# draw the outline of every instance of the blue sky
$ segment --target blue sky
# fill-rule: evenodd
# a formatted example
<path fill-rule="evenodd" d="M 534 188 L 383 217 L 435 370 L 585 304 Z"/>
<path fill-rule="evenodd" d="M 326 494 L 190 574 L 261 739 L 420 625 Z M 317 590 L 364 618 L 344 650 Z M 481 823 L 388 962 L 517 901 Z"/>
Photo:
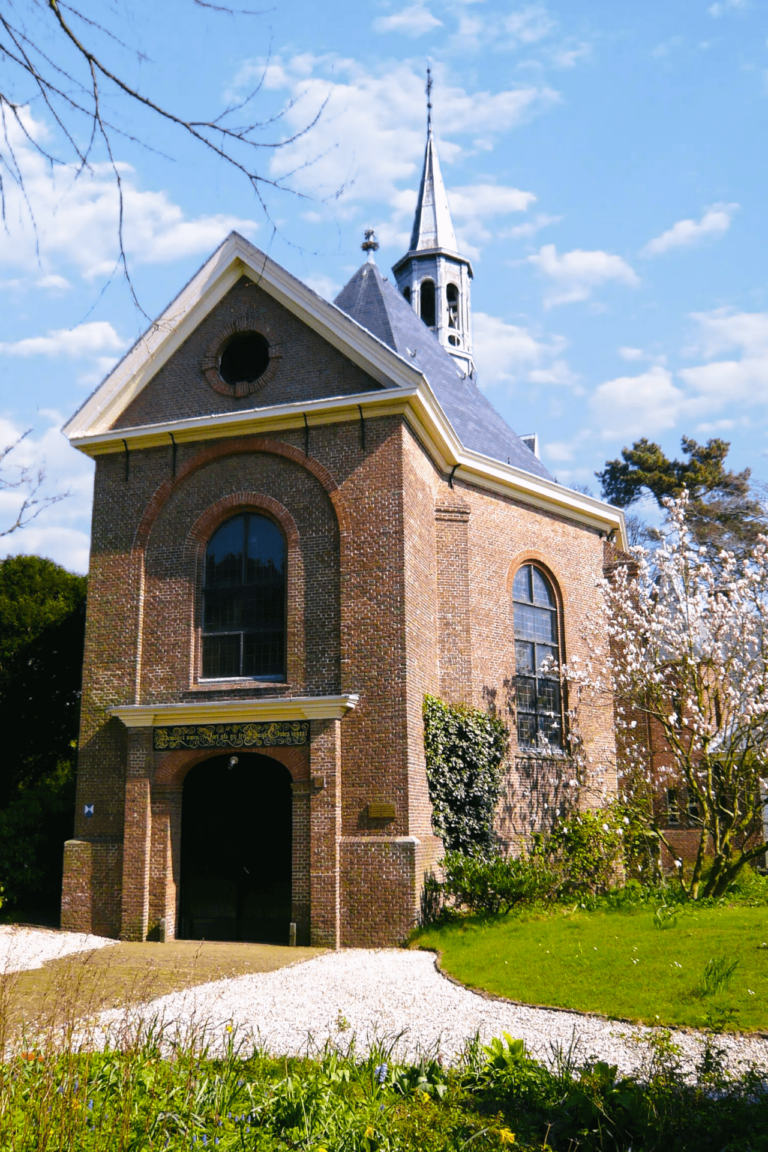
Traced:
<path fill-rule="evenodd" d="M 381 244 L 377 257 L 384 274 L 407 247 L 425 137 L 424 71 L 432 59 L 435 129 L 459 243 L 473 261 L 474 342 L 481 386 L 517 432 L 539 432 L 543 460 L 562 483 L 599 488 L 593 473 L 643 434 L 676 454 L 682 434 L 730 439 L 732 463 L 766 476 L 768 384 L 768 250 L 764 127 L 768 110 L 768 8 L 758 0 L 509 4 L 495 0 L 349 3 L 281 0 L 264 16 L 223 15 L 182 0 L 98 7 L 89 1 L 84 12 L 109 12 L 110 26 L 142 59 L 106 40 L 97 41 L 104 54 L 147 94 L 193 117 L 211 117 L 262 81 L 254 106 L 261 119 L 283 113 L 262 138 L 282 141 L 322 113 L 316 126 L 292 144 L 262 154 L 265 177 L 288 177 L 293 193 L 265 190 L 275 232 L 245 180 L 195 145 L 106 93 L 108 115 L 152 146 L 113 138 L 125 189 L 127 249 L 137 297 L 146 314 L 156 315 L 233 226 L 329 298 L 359 266 L 364 226 L 374 225 Z M 69 488 L 72 494 L 20 533 L 0 539 L 0 551 L 37 551 L 81 572 L 87 569 L 92 465 L 69 447 L 57 430 L 146 324 L 115 264 L 117 201 L 105 156 L 75 182 L 71 167 L 50 171 L 20 135 L 14 152 L 25 175 L 27 203 L 7 178 L 7 228 L 0 241 L 0 441 L 30 427 L 34 431 L 16 455 L 33 468 L 45 460 L 50 490 Z M 26 114 L 30 133 L 64 154 L 47 110 L 32 100 Z M 0 514 L 7 523 L 15 495 L 0 492 Z"/>

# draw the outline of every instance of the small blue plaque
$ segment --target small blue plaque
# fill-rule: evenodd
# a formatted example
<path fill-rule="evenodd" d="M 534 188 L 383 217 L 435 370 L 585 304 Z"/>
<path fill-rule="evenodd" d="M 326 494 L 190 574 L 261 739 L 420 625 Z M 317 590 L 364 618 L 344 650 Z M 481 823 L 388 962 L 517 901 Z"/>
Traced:
<path fill-rule="evenodd" d="M 84 804 L 84 813 L 85 817 L 93 817 L 94 813 L 94 804 Z"/>

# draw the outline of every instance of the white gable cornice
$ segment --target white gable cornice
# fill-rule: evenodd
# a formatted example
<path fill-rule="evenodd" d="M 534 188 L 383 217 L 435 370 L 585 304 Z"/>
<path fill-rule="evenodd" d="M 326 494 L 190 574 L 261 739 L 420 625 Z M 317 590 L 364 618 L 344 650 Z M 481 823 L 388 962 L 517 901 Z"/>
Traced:
<path fill-rule="evenodd" d="M 233 232 L 202 267 L 158 319 L 142 336 L 65 426 L 63 432 L 74 443 L 107 432 L 149 381 L 242 276 L 246 275 L 384 387 L 413 385 L 421 379 L 420 373 L 397 353 L 336 307 L 326 301 L 240 235 Z"/>
<path fill-rule="evenodd" d="M 171 434 L 178 443 L 271 433 L 346 421 L 385 415 L 403 415 L 440 470 L 474 485 L 559 514 L 605 534 L 615 533 L 619 546 L 627 547 L 624 514 L 620 509 L 464 447 L 422 373 L 340 309 L 327 302 L 238 234 L 232 233 L 148 331 L 138 341 L 62 430 L 75 447 L 91 456 L 170 444 Z M 243 274 L 250 278 L 378 382 L 383 388 L 358 394 L 211 415 L 130 428 L 113 429 L 111 425 Z"/>

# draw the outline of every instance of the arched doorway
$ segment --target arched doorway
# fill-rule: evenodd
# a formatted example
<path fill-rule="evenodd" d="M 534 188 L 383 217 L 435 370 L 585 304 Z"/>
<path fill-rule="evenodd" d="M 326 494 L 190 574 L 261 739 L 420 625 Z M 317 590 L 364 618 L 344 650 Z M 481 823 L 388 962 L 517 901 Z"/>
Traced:
<path fill-rule="evenodd" d="M 188 772 L 183 785 L 181 845 L 180 938 L 287 943 L 291 918 L 292 842 L 292 797 L 290 772 L 271 757 L 250 753 L 234 752 L 200 762 Z"/>

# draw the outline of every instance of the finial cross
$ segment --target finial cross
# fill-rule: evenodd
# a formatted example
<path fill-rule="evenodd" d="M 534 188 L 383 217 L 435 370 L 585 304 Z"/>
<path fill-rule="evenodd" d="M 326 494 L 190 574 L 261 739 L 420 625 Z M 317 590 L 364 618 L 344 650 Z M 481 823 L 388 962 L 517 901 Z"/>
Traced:
<path fill-rule="evenodd" d="M 431 95 L 433 84 L 431 69 L 428 65 L 427 72 L 427 77 L 426 90 L 427 100 L 428 122 L 428 128 L 431 128 L 432 121 L 431 116 L 432 108 Z"/>

